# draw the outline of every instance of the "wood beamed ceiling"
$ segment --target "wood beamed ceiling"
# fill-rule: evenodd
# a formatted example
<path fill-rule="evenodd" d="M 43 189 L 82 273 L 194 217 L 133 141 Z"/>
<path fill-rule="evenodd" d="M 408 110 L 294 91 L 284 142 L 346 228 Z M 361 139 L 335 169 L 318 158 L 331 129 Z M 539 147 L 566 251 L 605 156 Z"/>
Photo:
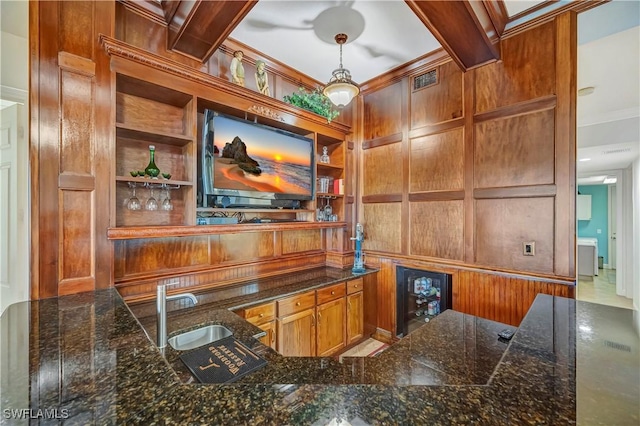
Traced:
<path fill-rule="evenodd" d="M 440 43 L 462 71 L 468 70 L 500 59 L 500 43 L 501 39 L 541 22 L 569 9 L 580 11 L 593 7 L 606 0 L 577 0 L 568 4 L 551 0 L 543 2 L 530 10 L 512 17 L 508 16 L 503 0 L 484 0 L 480 1 L 468 0 L 404 0 L 409 7 Z M 155 15 L 155 20 L 161 20 L 168 26 L 169 32 L 167 48 L 204 62 L 219 48 L 229 35 L 255 5 L 258 0 L 213 1 L 209 0 L 161 0 L 160 5 L 152 0 L 141 2 L 133 0 L 118 0 L 126 4 L 132 5 L 148 15 Z M 527 13 L 535 12 L 536 17 L 526 20 Z"/>

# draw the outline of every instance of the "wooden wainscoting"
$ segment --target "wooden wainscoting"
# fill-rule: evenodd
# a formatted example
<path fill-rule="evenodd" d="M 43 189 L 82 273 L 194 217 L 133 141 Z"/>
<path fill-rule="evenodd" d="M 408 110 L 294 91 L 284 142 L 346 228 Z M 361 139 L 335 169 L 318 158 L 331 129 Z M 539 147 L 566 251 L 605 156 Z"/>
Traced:
<path fill-rule="evenodd" d="M 575 282 L 547 281 L 533 277 L 529 278 L 521 276 L 473 271 L 459 270 L 453 278 L 453 310 L 508 324 L 518 326 L 526 314 L 538 293 L 575 298 Z"/>
<path fill-rule="evenodd" d="M 366 252 L 366 266 L 380 269 L 377 275 L 377 338 L 386 341 L 391 340 L 395 337 L 396 323 L 396 267 L 400 266 L 436 272 L 444 272 L 452 275 L 452 308 L 456 311 L 511 325 L 518 326 L 526 314 L 538 293 L 571 298 L 575 298 L 575 281 L 569 280 L 565 281 L 543 276 L 527 276 L 515 273 L 475 269 L 462 264 L 444 263 L 437 261 L 424 261 L 402 256 L 394 257 Z"/>

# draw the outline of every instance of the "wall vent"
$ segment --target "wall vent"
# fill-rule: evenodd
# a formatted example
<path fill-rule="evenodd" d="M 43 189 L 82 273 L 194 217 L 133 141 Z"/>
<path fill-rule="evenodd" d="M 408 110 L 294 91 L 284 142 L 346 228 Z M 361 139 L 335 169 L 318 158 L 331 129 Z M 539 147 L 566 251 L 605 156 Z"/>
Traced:
<path fill-rule="evenodd" d="M 413 78 L 413 91 L 434 85 L 438 83 L 438 76 L 437 69 L 434 69 Z"/>
<path fill-rule="evenodd" d="M 631 352 L 631 347 L 627 345 L 622 344 L 606 340 L 605 339 L 604 344 L 604 345 L 610 348 L 627 352 Z"/>
<path fill-rule="evenodd" d="M 627 147 L 626 148 L 622 148 L 609 150 L 602 151 L 602 155 L 618 154 L 623 153 L 630 152 L 631 150 L 631 148 Z"/>

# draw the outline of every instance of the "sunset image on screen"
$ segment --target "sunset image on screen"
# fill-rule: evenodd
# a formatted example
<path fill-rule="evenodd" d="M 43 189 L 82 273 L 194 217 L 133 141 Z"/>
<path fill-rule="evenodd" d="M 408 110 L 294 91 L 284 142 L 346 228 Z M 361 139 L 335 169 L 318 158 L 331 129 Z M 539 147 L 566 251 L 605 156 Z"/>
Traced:
<path fill-rule="evenodd" d="M 217 115 L 214 120 L 214 134 L 213 141 L 220 155 L 215 158 L 214 171 L 214 187 L 221 189 L 252 190 L 268 192 L 292 194 L 311 195 L 311 154 L 313 143 L 311 139 L 294 137 L 286 133 L 279 132 L 247 122 L 240 121 Z M 232 143 L 237 137 L 246 147 L 246 154 L 237 154 L 235 158 L 226 158 L 222 155 L 226 145 Z"/>

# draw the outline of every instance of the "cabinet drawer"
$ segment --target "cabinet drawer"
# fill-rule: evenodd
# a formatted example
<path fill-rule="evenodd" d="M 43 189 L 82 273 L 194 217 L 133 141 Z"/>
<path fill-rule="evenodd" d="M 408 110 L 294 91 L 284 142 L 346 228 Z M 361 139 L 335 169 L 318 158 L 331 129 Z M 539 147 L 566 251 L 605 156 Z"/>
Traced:
<path fill-rule="evenodd" d="M 356 278 L 358 279 L 354 279 L 347 282 L 347 294 L 351 294 L 363 290 L 363 278 Z"/>
<path fill-rule="evenodd" d="M 253 324 L 260 324 L 275 319 L 275 302 L 269 303 L 253 307 L 247 308 L 244 315 L 247 321 Z"/>
<path fill-rule="evenodd" d="M 315 291 L 311 291 L 306 293 L 301 294 L 282 299 L 277 301 L 278 316 L 281 317 L 295 313 L 303 311 L 303 310 L 315 307 Z"/>
<path fill-rule="evenodd" d="M 317 301 L 318 305 L 322 304 L 326 302 L 340 298 L 345 296 L 346 292 L 345 287 L 345 283 L 340 283 L 335 285 L 334 285 L 318 290 L 317 291 Z"/>

